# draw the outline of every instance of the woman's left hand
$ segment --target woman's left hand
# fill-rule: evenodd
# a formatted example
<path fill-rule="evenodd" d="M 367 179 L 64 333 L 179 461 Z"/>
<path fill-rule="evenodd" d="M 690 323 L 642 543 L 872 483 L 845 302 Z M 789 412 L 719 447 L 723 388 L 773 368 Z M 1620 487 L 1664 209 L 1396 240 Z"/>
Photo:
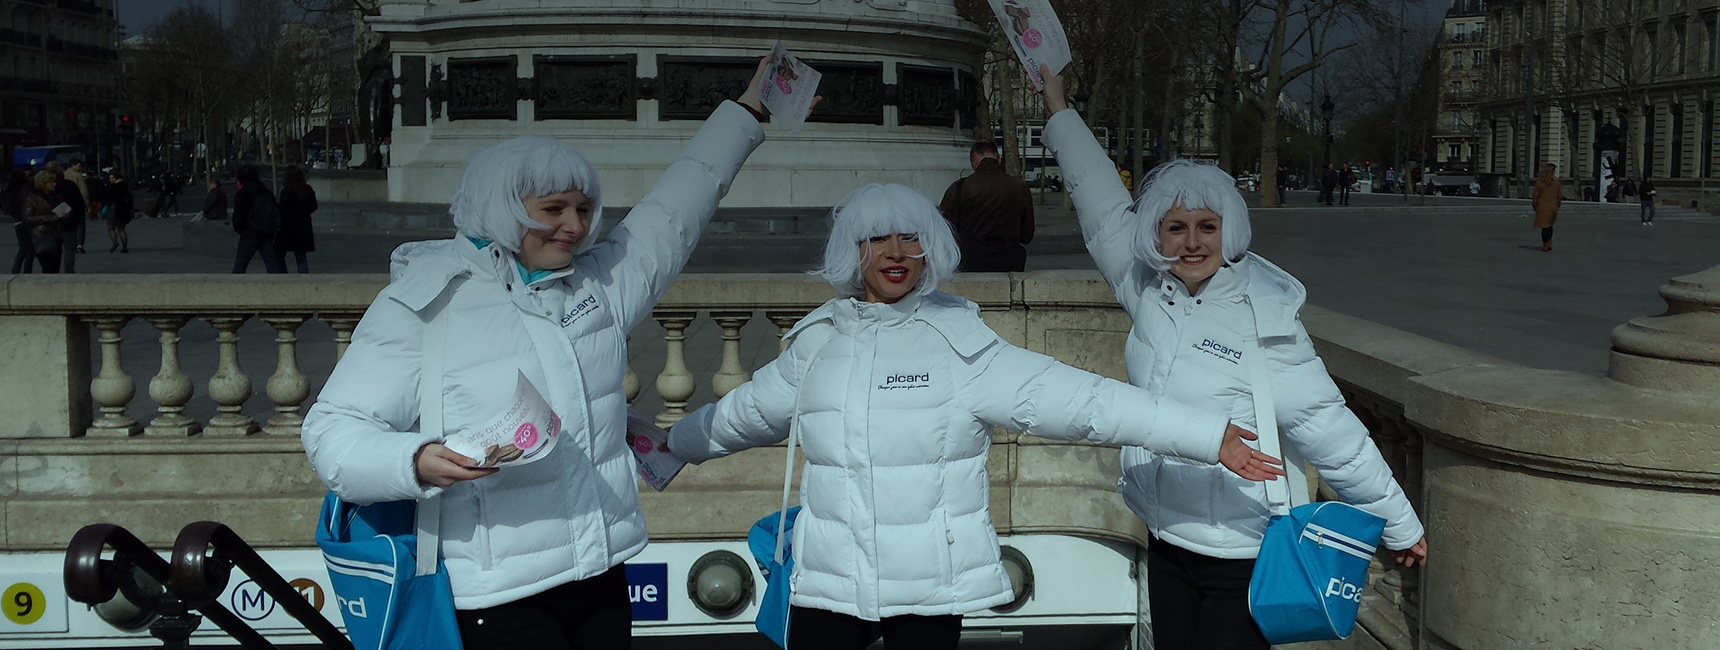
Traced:
<path fill-rule="evenodd" d="M 1285 475 L 1281 460 L 1260 452 L 1247 445 L 1243 440 L 1255 440 L 1258 436 L 1252 432 L 1232 424 L 1227 424 L 1219 454 L 1219 462 L 1227 468 L 1241 477 L 1253 481 L 1265 481 Z"/>
<path fill-rule="evenodd" d="M 762 102 L 760 91 L 766 75 L 775 59 L 775 53 L 762 57 L 746 90 L 736 101 L 751 109 L 757 114 L 768 118 L 770 111 Z M 822 95 L 816 95 L 809 107 L 809 114 L 822 100 Z"/>
<path fill-rule="evenodd" d="M 1428 553 L 1426 540 L 1425 537 L 1411 547 L 1403 550 L 1393 552 L 1395 558 L 1398 563 L 1406 567 L 1413 567 L 1419 564 L 1425 565 L 1427 563 Z"/>

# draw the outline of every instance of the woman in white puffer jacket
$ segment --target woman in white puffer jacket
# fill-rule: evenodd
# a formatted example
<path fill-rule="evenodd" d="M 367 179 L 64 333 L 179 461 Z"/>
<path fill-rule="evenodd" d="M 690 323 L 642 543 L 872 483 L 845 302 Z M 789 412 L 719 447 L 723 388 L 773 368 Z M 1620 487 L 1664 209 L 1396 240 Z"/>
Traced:
<path fill-rule="evenodd" d="M 1252 236 L 1246 207 L 1231 177 L 1215 167 L 1181 159 L 1162 166 L 1147 178 L 1139 201 L 1132 201 L 1106 155 L 1076 112 L 1065 108 L 1063 79 L 1048 74 L 1043 100 L 1050 115 L 1044 140 L 1056 155 L 1073 200 L 1088 250 L 1134 323 L 1125 351 L 1130 382 L 1159 396 L 1230 414 L 1232 421 L 1254 428 L 1253 392 L 1245 357 L 1257 341 L 1269 371 L 1287 460 L 1307 459 L 1344 501 L 1386 519 L 1384 542 L 1406 566 L 1426 560 L 1422 527 L 1390 469 L 1320 362 L 1297 315 L 1306 295 L 1298 280 L 1247 249 Z M 1147 449 L 1129 448 L 1123 451 L 1121 493 L 1154 535 L 1148 550 L 1148 584 L 1155 649 L 1269 648 L 1249 614 L 1246 593 L 1269 514 L 1263 486 Z"/>
<path fill-rule="evenodd" d="M 1251 481 L 1280 474 L 1273 462 L 1242 443 L 1253 435 L 1230 425 L 1223 413 L 1196 410 L 1007 344 L 983 323 L 974 303 L 935 290 L 956 270 L 959 254 L 947 223 L 928 198 L 902 185 L 869 185 L 858 189 L 836 211 L 821 274 L 843 294 L 814 311 L 789 331 L 785 352 L 720 401 L 690 414 L 671 430 L 670 449 L 693 463 L 784 440 L 795 426 L 807 459 L 801 489 L 803 509 L 795 523 L 789 648 L 864 648 L 870 622 L 881 621 L 886 647 L 955 648 L 964 614 L 1007 603 L 1012 595 L 989 514 L 986 458 L 995 425 L 1058 439 L 1081 439 L 1109 446 L 1139 445 L 1198 464 L 1221 463 Z"/>
<path fill-rule="evenodd" d="M 337 496 L 356 504 L 440 497 L 440 537 L 464 648 L 627 648 L 631 642 L 630 609 L 624 565 L 648 540 L 636 486 L 634 459 L 625 444 L 626 332 L 644 319 L 680 271 L 742 164 L 762 141 L 765 112 L 756 92 L 766 64 L 761 61 L 750 88 L 738 100 L 720 105 L 648 193 L 604 240 L 596 240 L 602 203 L 596 173 L 570 145 L 543 137 L 516 138 L 483 150 L 470 160 L 450 211 L 458 234 L 451 240 L 407 244 L 394 253 L 391 281 L 371 305 L 302 427 L 302 440 L 314 470 Z M 452 435 L 480 426 L 508 407 L 521 376 L 545 398 L 561 425 L 559 443 L 532 465 L 474 470 L 479 463 L 418 432 L 426 358 L 426 325 L 434 318 L 446 324 L 440 385 L 442 431 Z"/>

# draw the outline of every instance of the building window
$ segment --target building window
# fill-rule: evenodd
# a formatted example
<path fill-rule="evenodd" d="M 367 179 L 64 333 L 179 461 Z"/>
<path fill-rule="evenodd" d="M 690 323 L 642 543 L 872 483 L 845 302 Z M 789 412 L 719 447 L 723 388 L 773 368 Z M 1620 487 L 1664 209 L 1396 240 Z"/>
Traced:
<path fill-rule="evenodd" d="M 1472 51 L 1472 66 L 1478 69 L 1481 67 L 1482 63 L 1483 52 L 1479 48 Z"/>
<path fill-rule="evenodd" d="M 1461 161 L 1461 146 L 1457 144 L 1448 144 L 1447 159 L 1449 161 Z"/>
<path fill-rule="evenodd" d="M 1717 20 L 1711 16 L 1704 24 L 1705 44 L 1704 71 L 1711 72 L 1715 70 L 1720 54 L 1717 50 L 1717 41 L 1720 41 L 1720 33 L 1717 33 Z"/>
<path fill-rule="evenodd" d="M 1673 52 L 1674 74 L 1681 75 L 1686 73 L 1687 51 L 1687 27 L 1682 24 L 1674 24 L 1673 29 L 1674 46 Z"/>
<path fill-rule="evenodd" d="M 1463 66 L 1463 58 L 1461 52 L 1453 52 L 1451 68 L 1456 69 L 1461 69 Z"/>
<path fill-rule="evenodd" d="M 1453 133 L 1461 129 L 1461 113 L 1457 111 L 1450 112 L 1450 126 Z"/>

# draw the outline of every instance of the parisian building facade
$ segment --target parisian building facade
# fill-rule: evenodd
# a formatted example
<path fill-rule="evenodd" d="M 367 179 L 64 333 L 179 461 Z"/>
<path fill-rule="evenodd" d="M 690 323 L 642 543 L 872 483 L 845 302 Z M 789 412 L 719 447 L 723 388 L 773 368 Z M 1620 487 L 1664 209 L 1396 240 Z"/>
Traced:
<path fill-rule="evenodd" d="M 93 151 L 112 144 L 115 120 L 120 104 L 119 78 L 120 68 L 117 46 L 118 25 L 114 13 L 114 0 L 0 0 L 0 146 L 6 155 L 0 165 L 10 164 L 10 149 L 19 146 L 69 144 L 86 146 Z"/>
<path fill-rule="evenodd" d="M 1484 0 L 1454 0 L 1444 19 L 1437 52 L 1441 73 L 1437 122 L 1433 131 L 1435 168 L 1442 171 L 1475 172 L 1481 148 L 1481 125 L 1476 103 L 1481 99 L 1486 57 L 1486 14 Z"/>
<path fill-rule="evenodd" d="M 1635 179 L 1653 177 L 1663 199 L 1715 210 L 1716 150 L 1716 100 L 1720 94 L 1720 0 L 1492 0 L 1485 5 L 1483 96 L 1478 104 L 1483 153 L 1478 167 L 1516 189 L 1544 164 L 1556 165 L 1558 177 L 1576 186 L 1571 195 L 1588 197 L 1601 177 L 1599 141 L 1610 125 L 1619 130 L 1618 161 L 1611 166 L 1615 175 Z M 1533 110 L 1525 139 L 1524 116 L 1532 104 Z"/>

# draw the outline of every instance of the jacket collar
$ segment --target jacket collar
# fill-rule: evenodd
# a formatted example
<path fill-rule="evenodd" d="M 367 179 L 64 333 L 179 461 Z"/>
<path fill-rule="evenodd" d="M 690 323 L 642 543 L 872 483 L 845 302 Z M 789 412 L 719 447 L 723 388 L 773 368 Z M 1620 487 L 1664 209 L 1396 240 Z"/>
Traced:
<path fill-rule="evenodd" d="M 1249 303 L 1253 312 L 1257 329 L 1262 338 L 1295 335 L 1299 310 L 1306 300 L 1306 289 L 1296 278 L 1257 254 L 1249 252 L 1240 260 L 1224 266 L 1203 286 L 1199 297 L 1205 301 L 1239 299 Z M 1163 304 L 1191 298 L 1184 284 L 1168 271 L 1160 271 L 1154 277 L 1155 286 L 1150 291 L 1159 297 Z"/>
<path fill-rule="evenodd" d="M 963 298 L 939 292 L 924 296 L 914 293 L 893 304 L 872 303 L 853 298 L 838 298 L 827 302 L 789 329 L 784 338 L 791 340 L 804 330 L 818 323 L 827 323 L 846 334 L 868 325 L 897 326 L 913 321 L 924 322 L 940 333 L 958 354 L 971 358 L 1002 339 L 982 321 L 977 305 Z"/>

